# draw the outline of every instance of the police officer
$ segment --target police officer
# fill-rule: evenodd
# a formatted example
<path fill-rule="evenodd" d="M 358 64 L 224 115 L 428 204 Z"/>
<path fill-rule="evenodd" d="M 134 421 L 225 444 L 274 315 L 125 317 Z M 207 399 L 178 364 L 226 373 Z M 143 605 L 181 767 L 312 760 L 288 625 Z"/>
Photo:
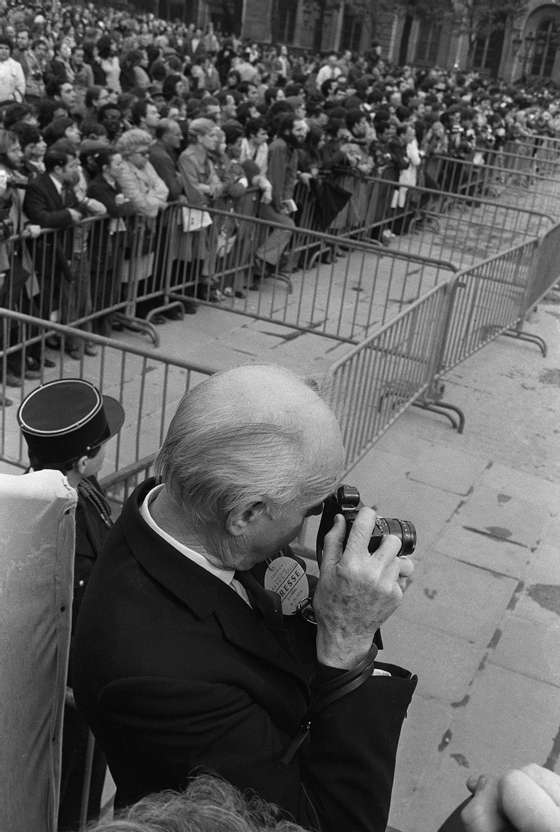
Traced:
<path fill-rule="evenodd" d="M 111 508 L 97 479 L 104 460 L 105 443 L 120 430 L 124 420 L 124 411 L 117 399 L 102 395 L 96 387 L 86 380 L 71 378 L 52 381 L 33 390 L 22 402 L 17 415 L 20 428 L 28 448 L 30 468 L 34 470 L 53 469 L 62 471 L 71 486 L 77 490 L 76 529 L 72 626 L 74 630 L 79 609 L 90 574 L 112 525 Z M 88 734 L 88 727 L 75 709 L 67 705 L 64 720 L 61 791 L 59 813 L 59 830 L 74 829 L 78 827 L 84 766 Z M 88 816 L 93 817 L 98 813 L 105 772 L 105 763 L 102 753 L 95 751 Z M 68 679 L 71 686 L 71 666 Z"/>

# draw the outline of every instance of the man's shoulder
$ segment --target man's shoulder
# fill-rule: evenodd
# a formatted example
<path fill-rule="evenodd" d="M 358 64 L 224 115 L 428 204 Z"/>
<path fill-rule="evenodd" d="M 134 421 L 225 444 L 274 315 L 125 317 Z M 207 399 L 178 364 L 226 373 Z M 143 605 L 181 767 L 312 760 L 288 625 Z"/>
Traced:
<path fill-rule="evenodd" d="M 150 149 L 150 155 L 149 157 L 151 162 L 162 163 L 171 164 L 175 167 L 175 160 L 170 152 L 161 141 L 157 140 Z"/>
<path fill-rule="evenodd" d="M 54 190 L 54 186 L 48 173 L 44 172 L 39 174 L 29 181 L 26 190 L 26 196 L 33 194 L 37 194 L 43 196 L 45 196 L 49 191 Z"/>

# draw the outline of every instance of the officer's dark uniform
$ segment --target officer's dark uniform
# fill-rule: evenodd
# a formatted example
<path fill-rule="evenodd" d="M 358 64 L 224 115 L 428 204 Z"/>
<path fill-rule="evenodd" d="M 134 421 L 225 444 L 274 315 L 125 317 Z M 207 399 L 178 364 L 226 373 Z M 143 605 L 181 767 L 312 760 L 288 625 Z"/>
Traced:
<path fill-rule="evenodd" d="M 124 411 L 119 402 L 111 397 L 102 395 L 93 384 L 81 379 L 60 379 L 38 387 L 25 398 L 18 411 L 18 421 L 29 450 L 30 463 L 33 468 L 69 470 L 73 462 L 86 455 L 116 434 L 124 422 Z M 76 528 L 72 627 L 74 631 L 77 615 L 92 570 L 112 523 L 110 507 L 95 476 L 81 478 L 77 486 L 78 498 L 75 520 Z M 74 707 L 65 707 L 63 739 L 61 791 L 59 813 L 59 830 L 78 828 L 85 754 L 89 729 Z M 105 763 L 102 753 L 95 752 L 88 817 L 94 817 L 98 814 L 105 771 Z M 69 667 L 69 682 L 71 686 L 72 666 Z"/>

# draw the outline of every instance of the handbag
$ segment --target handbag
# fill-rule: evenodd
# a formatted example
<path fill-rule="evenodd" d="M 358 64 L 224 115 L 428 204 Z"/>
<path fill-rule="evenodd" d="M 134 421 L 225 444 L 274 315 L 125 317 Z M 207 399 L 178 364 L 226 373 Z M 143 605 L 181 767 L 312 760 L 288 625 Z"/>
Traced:
<path fill-rule="evenodd" d="M 198 231 L 212 224 L 212 218 L 208 212 L 198 208 L 182 207 L 182 226 L 184 232 L 191 232 Z"/>

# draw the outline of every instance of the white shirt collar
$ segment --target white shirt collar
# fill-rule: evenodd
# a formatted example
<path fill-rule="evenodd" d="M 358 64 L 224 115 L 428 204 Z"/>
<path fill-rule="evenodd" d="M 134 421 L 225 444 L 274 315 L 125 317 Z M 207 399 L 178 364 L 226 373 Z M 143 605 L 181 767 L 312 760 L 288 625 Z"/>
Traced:
<path fill-rule="evenodd" d="M 149 506 L 152 501 L 160 492 L 163 487 L 161 484 L 153 487 L 146 496 L 140 508 L 140 514 L 145 521 L 155 532 L 184 556 L 228 585 L 231 586 L 234 575 L 234 570 L 216 566 L 208 561 L 205 556 L 186 546 L 170 535 L 157 524 L 150 513 Z"/>
<path fill-rule="evenodd" d="M 58 194 L 61 195 L 63 187 L 61 182 L 59 182 L 56 178 L 49 174 L 50 178 L 54 185 L 56 189 Z"/>

